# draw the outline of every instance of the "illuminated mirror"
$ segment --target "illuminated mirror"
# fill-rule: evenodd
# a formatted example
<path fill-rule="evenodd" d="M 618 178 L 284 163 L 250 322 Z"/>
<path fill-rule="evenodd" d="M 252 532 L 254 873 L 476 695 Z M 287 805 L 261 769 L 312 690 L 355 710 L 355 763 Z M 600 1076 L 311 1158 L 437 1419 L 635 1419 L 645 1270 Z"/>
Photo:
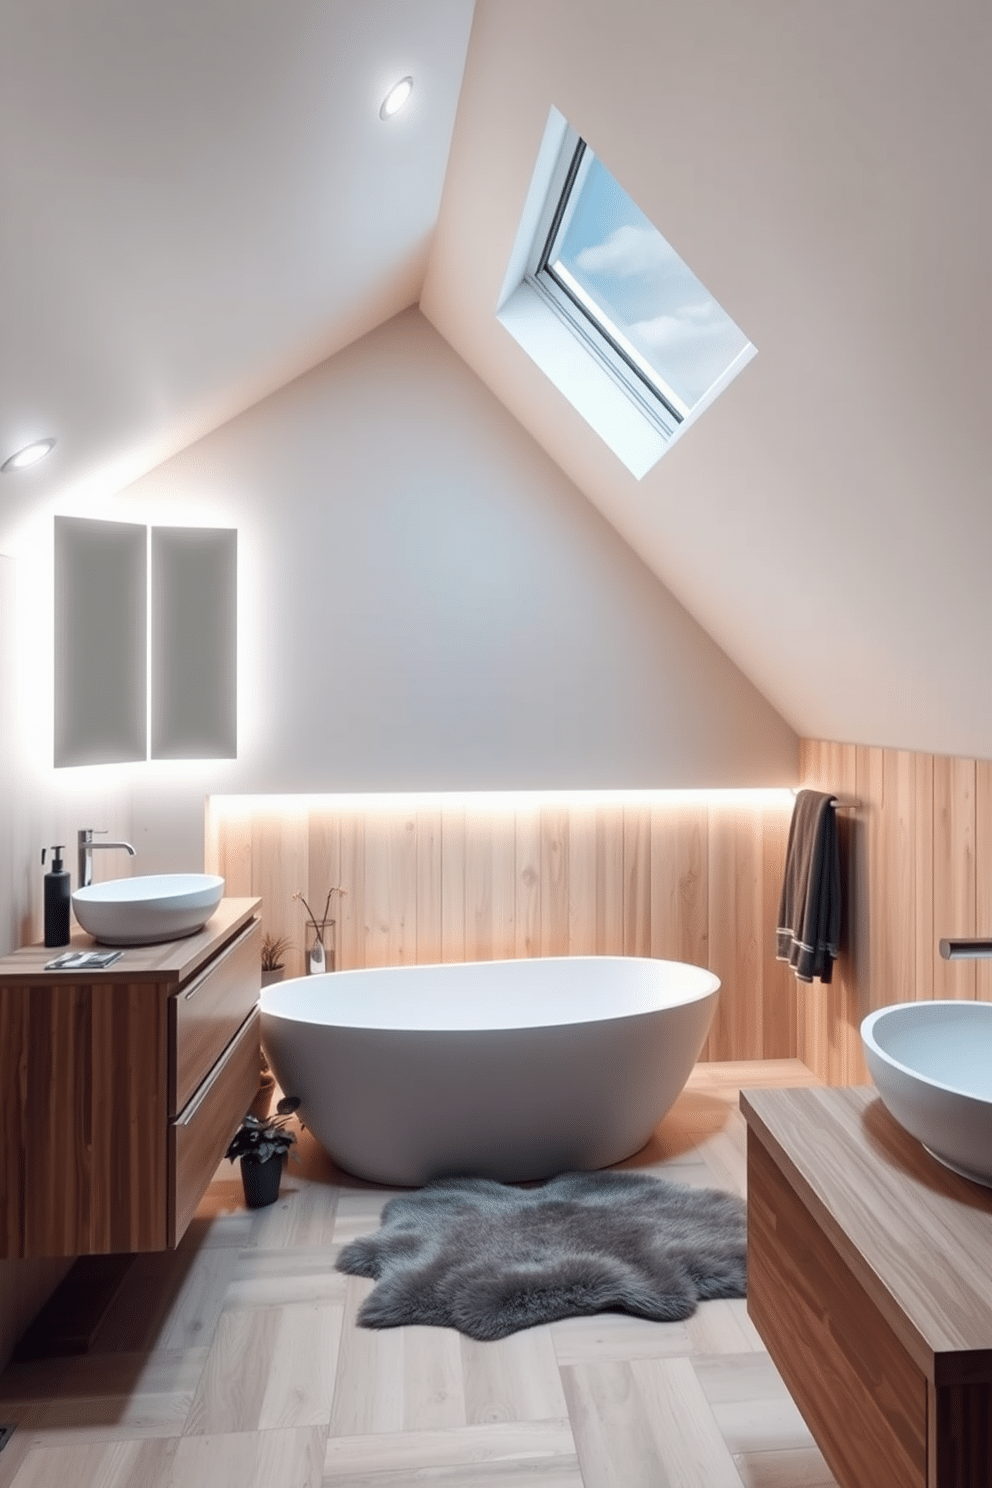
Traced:
<path fill-rule="evenodd" d="M 236 756 L 236 636 L 237 532 L 229 529 L 166 528 L 151 529 L 151 756 L 158 759 L 203 758 L 232 758 Z"/>
<path fill-rule="evenodd" d="M 54 761 L 56 766 L 84 765 L 145 759 L 147 753 L 146 698 L 147 529 L 132 524 L 56 516 L 55 521 L 55 638 Z"/>
<path fill-rule="evenodd" d="M 114 763 L 148 758 L 148 719 L 151 724 L 151 757 L 159 759 L 232 758 L 236 756 L 236 633 L 237 533 L 232 529 L 152 528 L 150 585 L 147 530 L 144 526 L 79 518 L 55 517 L 55 766 Z"/>

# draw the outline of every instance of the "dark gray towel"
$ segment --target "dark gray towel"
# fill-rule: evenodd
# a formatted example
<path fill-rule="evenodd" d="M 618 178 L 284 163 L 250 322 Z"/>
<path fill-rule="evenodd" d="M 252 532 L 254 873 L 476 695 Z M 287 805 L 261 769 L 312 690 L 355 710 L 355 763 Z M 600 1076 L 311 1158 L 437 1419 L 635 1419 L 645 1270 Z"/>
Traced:
<path fill-rule="evenodd" d="M 840 926 L 840 868 L 834 796 L 806 789 L 798 793 L 791 823 L 778 916 L 776 958 L 788 961 L 800 981 L 809 982 L 815 977 L 826 983 L 831 982 L 833 961 L 837 957 Z"/>

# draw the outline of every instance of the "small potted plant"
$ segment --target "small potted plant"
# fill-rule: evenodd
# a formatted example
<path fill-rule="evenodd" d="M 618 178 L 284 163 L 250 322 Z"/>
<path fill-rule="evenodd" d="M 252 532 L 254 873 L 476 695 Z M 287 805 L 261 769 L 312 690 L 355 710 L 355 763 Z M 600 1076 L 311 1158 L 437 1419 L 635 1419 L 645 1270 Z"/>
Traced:
<path fill-rule="evenodd" d="M 267 932 L 263 934 L 261 946 L 261 957 L 262 987 L 281 980 L 285 968 L 283 958 L 287 950 L 291 948 L 291 942 L 287 936 L 276 937 Z"/>
<path fill-rule="evenodd" d="M 261 1118 L 249 1112 L 229 1144 L 225 1156 L 232 1161 L 239 1157 L 246 1205 L 251 1208 L 264 1207 L 277 1201 L 284 1159 L 297 1139 L 294 1132 L 287 1130 L 288 1117 L 299 1107 L 300 1099 L 296 1096 L 285 1096 L 276 1106 L 277 1118 Z"/>

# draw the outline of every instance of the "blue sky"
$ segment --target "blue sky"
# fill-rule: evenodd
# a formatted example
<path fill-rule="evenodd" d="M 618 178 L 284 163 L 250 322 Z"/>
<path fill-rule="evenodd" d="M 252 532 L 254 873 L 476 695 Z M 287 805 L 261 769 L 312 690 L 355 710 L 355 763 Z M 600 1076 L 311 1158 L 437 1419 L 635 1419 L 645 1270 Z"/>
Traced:
<path fill-rule="evenodd" d="M 594 157 L 560 248 L 560 262 L 611 318 L 687 405 L 693 407 L 747 344 L 747 339 L 600 161 Z"/>

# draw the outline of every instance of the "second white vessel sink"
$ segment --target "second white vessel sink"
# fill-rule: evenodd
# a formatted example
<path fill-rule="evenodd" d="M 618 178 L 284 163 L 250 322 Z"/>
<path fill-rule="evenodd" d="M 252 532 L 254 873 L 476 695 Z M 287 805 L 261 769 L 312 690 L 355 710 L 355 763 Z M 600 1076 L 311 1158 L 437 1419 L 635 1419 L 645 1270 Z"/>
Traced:
<path fill-rule="evenodd" d="M 223 896 L 225 880 L 217 875 L 190 873 L 137 876 L 104 882 L 76 890 L 71 897 L 78 923 L 99 941 L 109 945 L 128 946 L 155 944 L 195 934 L 209 919 Z"/>
<path fill-rule="evenodd" d="M 962 1000 L 937 1000 L 896 1004 L 877 1010 L 863 1020 L 861 1032 L 866 1062 L 882 1100 L 894 1118 L 948 1168 L 992 1188 L 992 1004 Z"/>

